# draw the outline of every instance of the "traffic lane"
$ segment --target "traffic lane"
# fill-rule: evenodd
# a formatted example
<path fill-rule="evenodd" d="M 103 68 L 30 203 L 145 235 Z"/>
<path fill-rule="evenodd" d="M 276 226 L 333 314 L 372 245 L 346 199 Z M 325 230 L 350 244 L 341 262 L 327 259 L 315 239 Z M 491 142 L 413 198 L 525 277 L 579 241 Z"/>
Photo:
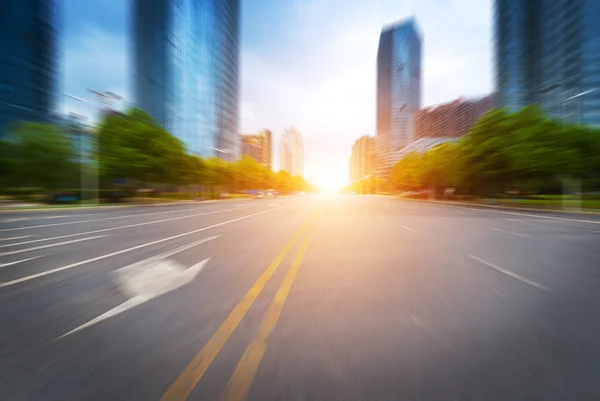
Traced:
<path fill-rule="evenodd" d="M 562 220 L 548 219 L 541 222 L 507 218 L 495 213 L 474 213 L 456 218 L 439 219 L 409 216 L 405 225 L 411 227 L 430 241 L 442 241 L 453 244 L 456 249 L 481 261 L 483 268 L 498 268 L 508 274 L 516 274 L 523 280 L 528 280 L 545 287 L 556 288 L 562 295 L 572 297 L 581 302 L 597 302 L 595 294 L 600 277 L 596 267 L 600 262 L 600 256 L 597 251 L 600 239 L 599 234 L 586 228 L 585 224 L 575 221 L 569 225 L 565 225 Z M 447 209 L 453 206 L 435 205 L 428 204 L 424 209 Z M 432 216 L 423 213 L 418 216 Z"/>
<path fill-rule="evenodd" d="M 595 293 L 600 277 L 596 268 L 600 262 L 600 256 L 597 251 L 600 239 L 599 234 L 586 228 L 585 223 L 570 220 L 573 224 L 565 225 L 562 220 L 542 220 L 542 222 L 506 218 L 495 213 L 479 214 L 472 218 L 465 216 L 458 219 L 445 219 L 436 224 L 435 220 L 424 218 L 420 221 L 416 218 L 409 224 L 421 234 L 429 237 L 431 241 L 446 241 L 459 247 L 466 254 L 482 260 L 487 267 L 493 266 L 517 274 L 522 278 L 547 287 L 556 288 L 562 294 L 577 298 L 583 302 L 596 302 Z M 448 208 L 443 205 L 436 208 Z"/>
<path fill-rule="evenodd" d="M 0 272 L 0 279 L 2 283 L 9 281 L 76 263 L 101 257 L 105 255 L 131 248 L 140 247 L 152 247 L 165 241 L 172 236 L 177 238 L 187 236 L 180 234 L 191 233 L 208 227 L 270 210 L 279 206 L 262 205 L 252 208 L 235 208 L 199 213 L 158 220 L 153 220 L 105 228 L 99 228 L 95 227 L 91 230 L 78 233 L 73 237 L 64 238 L 64 234 L 60 233 L 54 240 L 35 243 L 31 243 L 3 248 L 0 256 L 2 264 L 7 264 L 23 259 L 40 256 L 36 259 L 29 260 L 2 268 Z"/>
<path fill-rule="evenodd" d="M 360 215 L 351 217 L 340 212 L 324 214 L 258 372 L 248 400 L 310 399 L 351 400 L 375 399 L 380 400 L 413 399 L 431 400 L 454 399 L 518 400 L 541 399 L 597 399 L 600 394 L 595 382 L 598 372 L 598 310 L 553 292 L 542 291 L 513 278 L 482 267 L 468 258 L 450 241 L 426 241 L 417 234 L 398 228 L 397 221 L 386 222 Z M 514 252 L 528 252 L 514 244 Z M 490 240 L 487 247 L 494 248 L 496 244 Z"/>
<path fill-rule="evenodd" d="M 200 250 L 192 249 L 176 256 L 179 262 L 187 266 L 210 255 L 210 261 L 194 282 L 146 303 L 97 325 L 68 336 L 58 341 L 50 342 L 52 337 L 61 335 L 92 317 L 94 313 L 79 312 L 74 316 L 59 315 L 64 306 L 55 308 L 54 325 L 46 331 L 43 341 L 32 340 L 27 351 L 25 346 L 5 357 L 10 363 L 3 365 L 1 398 L 16 399 L 133 399 L 158 399 L 175 378 L 204 344 L 243 295 L 312 211 L 314 204 L 302 203 L 295 207 L 280 209 L 252 220 L 243 220 L 229 226 L 223 226 L 222 236 Z M 84 299 L 69 306 L 68 311 L 84 311 L 90 307 Z M 70 292 L 82 292 L 77 288 L 71 288 Z M 105 310 L 113 306 L 106 305 Z"/>
<path fill-rule="evenodd" d="M 121 209 L 111 212 L 82 214 L 62 215 L 54 216 L 50 218 L 39 218 L 29 217 L 10 219 L 0 222 L 0 231 L 5 235 L 21 235 L 25 231 L 44 229 L 53 229 L 72 226 L 76 229 L 81 225 L 91 224 L 95 225 L 99 222 L 108 222 L 148 217 L 149 218 L 156 218 L 163 216 L 174 215 L 187 212 L 192 213 L 207 209 L 207 211 L 251 205 L 249 202 L 233 202 L 227 202 L 204 204 L 180 204 L 174 207 L 146 207 L 141 209 L 124 207 Z"/>

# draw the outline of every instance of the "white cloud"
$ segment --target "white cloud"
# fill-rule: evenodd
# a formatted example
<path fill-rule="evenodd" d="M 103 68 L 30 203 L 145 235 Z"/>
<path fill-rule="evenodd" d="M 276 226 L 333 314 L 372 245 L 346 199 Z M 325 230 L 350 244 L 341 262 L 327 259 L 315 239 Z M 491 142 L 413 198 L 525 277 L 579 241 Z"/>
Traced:
<path fill-rule="evenodd" d="M 419 1 L 373 0 L 348 2 L 344 0 L 296 0 L 291 2 L 295 12 L 290 18 L 272 25 L 273 37 L 284 33 L 288 44 L 275 47 L 259 44 L 243 50 L 241 59 L 242 97 L 245 104 L 253 104 L 254 119 L 242 117 L 240 124 L 243 132 L 250 132 L 265 127 L 273 129 L 277 141 L 284 127 L 294 124 L 303 135 L 305 144 L 305 173 L 306 177 L 317 176 L 321 170 L 333 171 L 335 175 L 347 177 L 348 159 L 353 141 L 366 133 L 375 133 L 376 53 L 381 26 L 415 14 L 424 36 L 422 86 L 424 105 L 449 101 L 463 95 L 471 96 L 488 93 L 491 89 L 490 17 L 490 1 L 459 0 L 437 1 Z M 267 23 L 267 21 L 249 21 L 241 35 L 251 35 L 253 27 Z M 259 14 L 253 14 L 251 18 L 259 18 Z"/>

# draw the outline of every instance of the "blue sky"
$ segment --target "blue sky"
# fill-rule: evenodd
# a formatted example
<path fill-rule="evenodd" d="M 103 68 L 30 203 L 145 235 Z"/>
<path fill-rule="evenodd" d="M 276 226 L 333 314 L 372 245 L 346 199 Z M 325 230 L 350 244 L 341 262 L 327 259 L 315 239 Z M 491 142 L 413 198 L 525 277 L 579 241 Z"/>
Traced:
<path fill-rule="evenodd" d="M 424 106 L 449 101 L 461 96 L 475 96 L 487 94 L 492 90 L 491 57 L 491 0 L 241 0 L 241 63 L 240 132 L 247 133 L 263 128 L 271 128 L 277 141 L 285 127 L 294 126 L 302 133 L 305 143 L 305 176 L 315 182 L 346 182 L 348 174 L 348 159 L 353 141 L 365 133 L 375 134 L 375 59 L 379 34 L 382 25 L 414 15 L 424 34 L 422 88 Z M 93 101 L 86 89 L 109 90 L 130 98 L 131 88 L 129 25 L 129 0 L 63 0 L 62 21 L 62 83 L 64 92 Z M 89 115 L 93 114 L 94 107 L 65 97 L 62 109 Z"/>

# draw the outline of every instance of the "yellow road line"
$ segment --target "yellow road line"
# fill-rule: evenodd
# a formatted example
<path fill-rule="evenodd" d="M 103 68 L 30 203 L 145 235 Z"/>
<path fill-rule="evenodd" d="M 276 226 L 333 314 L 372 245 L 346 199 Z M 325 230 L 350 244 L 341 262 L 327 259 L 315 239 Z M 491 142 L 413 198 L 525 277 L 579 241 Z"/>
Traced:
<path fill-rule="evenodd" d="M 225 401 L 244 401 L 249 392 L 258 368 L 268 346 L 268 339 L 273 332 L 278 322 L 280 315 L 288 297 L 298 272 L 312 236 L 316 222 L 315 222 L 309 231 L 281 285 L 271 303 L 254 337 L 248 346 L 236 368 L 229 382 L 228 386 L 222 399 Z"/>
<path fill-rule="evenodd" d="M 299 229 L 292 239 L 290 240 L 267 268 L 261 275 L 239 303 L 229 315 L 201 350 L 172 384 L 160 400 L 163 401 L 181 401 L 186 400 L 189 395 L 201 379 L 211 364 L 237 327 L 266 285 L 276 270 L 291 250 L 293 246 L 307 228 L 316 215 L 316 210 Z"/>

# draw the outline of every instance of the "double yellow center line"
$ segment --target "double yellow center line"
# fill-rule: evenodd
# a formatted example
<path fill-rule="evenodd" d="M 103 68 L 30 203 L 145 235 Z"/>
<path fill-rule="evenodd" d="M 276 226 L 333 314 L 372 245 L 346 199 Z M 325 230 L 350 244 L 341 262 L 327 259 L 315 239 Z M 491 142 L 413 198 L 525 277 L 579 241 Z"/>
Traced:
<path fill-rule="evenodd" d="M 254 284 L 205 345 L 168 389 L 160 401 L 181 401 L 186 400 L 203 376 L 220 351 L 227 342 L 277 269 L 303 234 L 307 232 L 306 236 L 283 281 L 268 309 L 254 337 L 250 343 L 237 366 L 225 392 L 223 400 L 228 401 L 241 401 L 245 399 L 249 391 L 259 365 L 266 350 L 269 338 L 275 327 L 304 257 L 317 220 L 321 211 L 319 207 L 300 228 L 294 236 L 285 246 Z"/>

